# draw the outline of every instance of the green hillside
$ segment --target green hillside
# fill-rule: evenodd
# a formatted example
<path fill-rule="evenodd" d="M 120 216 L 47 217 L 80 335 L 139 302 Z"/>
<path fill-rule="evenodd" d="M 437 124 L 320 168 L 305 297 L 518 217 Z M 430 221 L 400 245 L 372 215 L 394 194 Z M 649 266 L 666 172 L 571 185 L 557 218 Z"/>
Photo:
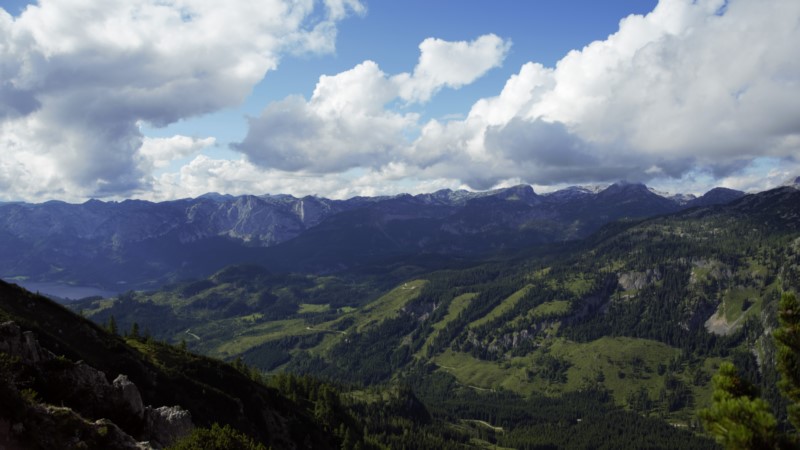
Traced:
<path fill-rule="evenodd" d="M 800 226 L 794 217 L 800 206 L 797 190 L 780 189 L 737 200 L 728 206 L 692 209 L 675 215 L 609 225 L 583 242 L 523 249 L 463 268 L 415 272 L 387 288 L 385 272 L 375 269 L 326 275 L 273 275 L 256 268 L 231 267 L 205 280 L 178 284 L 158 292 L 129 293 L 112 300 L 85 300 L 72 306 L 100 324 L 112 318 L 126 329 L 134 323 L 154 337 L 210 355 L 231 360 L 238 358 L 264 373 L 306 374 L 356 386 L 410 385 L 436 417 L 480 433 L 491 432 L 502 443 L 495 427 L 520 430 L 530 425 L 527 419 L 509 419 L 504 426 L 479 415 L 462 414 L 471 400 L 463 400 L 459 406 L 441 406 L 435 386 L 445 383 L 468 395 L 501 396 L 503 409 L 519 402 L 574 402 L 575 396 L 595 393 L 605 406 L 637 417 L 654 418 L 687 429 L 697 429 L 697 410 L 710 404 L 710 380 L 722 361 L 733 361 L 775 407 L 776 416 L 785 420 L 774 380 L 777 374 L 769 362 L 775 350 L 765 331 L 776 324 L 775 309 L 781 292 L 800 288 Z"/>

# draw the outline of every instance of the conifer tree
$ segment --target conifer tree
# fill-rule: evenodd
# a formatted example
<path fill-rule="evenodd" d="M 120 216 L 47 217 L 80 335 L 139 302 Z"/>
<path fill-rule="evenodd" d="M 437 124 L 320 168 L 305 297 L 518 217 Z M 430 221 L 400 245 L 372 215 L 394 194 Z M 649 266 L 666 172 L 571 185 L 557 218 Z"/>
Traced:
<path fill-rule="evenodd" d="M 782 393 L 790 402 L 787 408 L 788 417 L 797 432 L 800 428 L 800 303 L 793 293 L 784 293 L 779 304 L 779 320 L 780 326 L 774 333 L 777 350 L 777 368 L 781 377 L 779 383 Z"/>
<path fill-rule="evenodd" d="M 776 448 L 777 442 L 777 421 L 770 411 L 769 405 L 761 398 L 757 397 L 755 388 L 745 380 L 741 379 L 737 373 L 735 366 L 729 362 L 725 362 L 720 365 L 718 373 L 713 377 L 713 402 L 711 407 L 700 411 L 699 415 L 705 429 L 724 447 L 729 450 L 772 449 Z"/>
<path fill-rule="evenodd" d="M 140 337 L 139 334 L 139 326 L 137 322 L 133 322 L 133 323 L 131 327 L 131 337 L 135 338 L 133 339 L 137 339 Z"/>
<path fill-rule="evenodd" d="M 109 319 L 108 327 L 108 331 L 112 334 L 118 334 L 118 328 L 116 320 L 114 316 L 115 315 L 111 315 Z"/>

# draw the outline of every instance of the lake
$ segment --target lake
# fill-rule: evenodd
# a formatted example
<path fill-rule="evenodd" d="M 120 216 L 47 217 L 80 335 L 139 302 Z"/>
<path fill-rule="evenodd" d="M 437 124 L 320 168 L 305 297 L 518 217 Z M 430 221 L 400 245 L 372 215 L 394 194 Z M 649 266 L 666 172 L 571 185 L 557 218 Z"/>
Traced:
<path fill-rule="evenodd" d="M 87 297 L 93 296 L 110 297 L 115 296 L 119 293 L 94 287 L 73 285 L 61 283 L 47 282 L 17 281 L 19 280 L 5 280 L 6 282 L 17 284 L 32 292 L 37 292 L 43 295 L 69 300 L 75 300 Z"/>

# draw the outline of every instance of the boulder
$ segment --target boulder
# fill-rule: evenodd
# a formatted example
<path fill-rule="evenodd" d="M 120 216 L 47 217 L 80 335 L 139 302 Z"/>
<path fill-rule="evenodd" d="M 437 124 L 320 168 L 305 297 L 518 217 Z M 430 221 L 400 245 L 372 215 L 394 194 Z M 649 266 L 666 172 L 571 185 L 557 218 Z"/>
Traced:
<path fill-rule="evenodd" d="M 148 405 L 145 409 L 145 434 L 150 441 L 162 447 L 165 447 L 173 444 L 190 433 L 194 428 L 189 411 L 183 409 L 179 406 L 175 406 L 169 407 L 165 406 L 154 408 Z"/>
<path fill-rule="evenodd" d="M 130 381 L 126 375 L 121 374 L 113 381 L 113 385 L 119 404 L 120 402 L 121 407 L 127 410 L 140 420 L 144 418 L 145 408 L 138 388 L 134 383 Z"/>

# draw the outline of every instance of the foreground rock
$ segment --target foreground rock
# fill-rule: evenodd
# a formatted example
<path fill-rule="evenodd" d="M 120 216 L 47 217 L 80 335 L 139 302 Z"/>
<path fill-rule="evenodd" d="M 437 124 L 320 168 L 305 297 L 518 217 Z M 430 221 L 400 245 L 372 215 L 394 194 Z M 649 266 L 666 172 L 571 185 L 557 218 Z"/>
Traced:
<path fill-rule="evenodd" d="M 46 448 L 82 448 L 85 444 L 92 448 L 127 449 L 158 448 L 169 446 L 190 433 L 194 428 L 190 413 L 179 406 L 145 407 L 138 387 L 121 373 L 110 383 L 105 373 L 81 361 L 73 362 L 56 356 L 41 346 L 32 332 L 24 331 L 14 322 L 0 323 L 0 358 L 17 369 L 3 374 L 12 380 L 6 385 L 7 393 L 25 397 L 29 401 L 0 407 L 0 448 L 16 448 L 14 442 L 20 439 L 30 440 L 30 436 L 35 432 L 37 445 Z"/>

